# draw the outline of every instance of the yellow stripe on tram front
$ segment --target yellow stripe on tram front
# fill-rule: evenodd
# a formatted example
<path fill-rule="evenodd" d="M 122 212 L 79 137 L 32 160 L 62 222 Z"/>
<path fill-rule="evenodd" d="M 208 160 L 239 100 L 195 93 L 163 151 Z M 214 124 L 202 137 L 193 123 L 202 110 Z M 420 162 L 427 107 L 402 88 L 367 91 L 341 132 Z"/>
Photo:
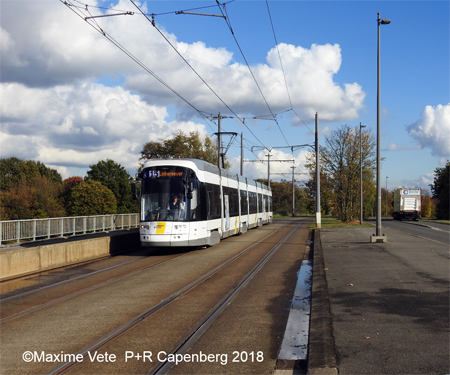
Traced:
<path fill-rule="evenodd" d="M 158 222 L 157 228 L 156 230 L 156 234 L 164 234 L 165 230 L 166 223 L 164 222 Z"/>

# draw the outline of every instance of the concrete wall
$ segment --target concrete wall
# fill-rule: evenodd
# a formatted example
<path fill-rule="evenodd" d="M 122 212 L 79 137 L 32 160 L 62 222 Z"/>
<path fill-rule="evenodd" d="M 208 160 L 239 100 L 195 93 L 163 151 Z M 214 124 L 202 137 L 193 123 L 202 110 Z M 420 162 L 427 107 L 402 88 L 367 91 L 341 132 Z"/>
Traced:
<path fill-rule="evenodd" d="M 19 276 L 51 269 L 95 259 L 128 251 L 139 246 L 139 234 L 138 230 L 130 230 L 128 231 L 121 231 L 98 235 L 50 241 L 40 243 L 24 244 L 20 246 L 0 251 L 0 280 L 4 280 Z"/>

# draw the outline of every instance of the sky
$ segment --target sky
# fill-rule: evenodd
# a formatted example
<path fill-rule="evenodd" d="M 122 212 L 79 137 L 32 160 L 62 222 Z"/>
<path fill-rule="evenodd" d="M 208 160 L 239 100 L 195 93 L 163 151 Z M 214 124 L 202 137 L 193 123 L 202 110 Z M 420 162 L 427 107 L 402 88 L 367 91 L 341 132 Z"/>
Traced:
<path fill-rule="evenodd" d="M 319 144 L 324 145 L 327 136 L 344 125 L 359 129 L 360 123 L 376 137 L 377 131 L 377 12 L 392 23 L 380 26 L 381 65 L 380 86 L 380 134 L 382 185 L 390 190 L 401 187 L 418 187 L 429 189 L 436 168 L 443 167 L 450 156 L 450 104 L 449 1 L 391 1 L 253 0 L 217 1 L 71 0 L 0 0 L 0 156 L 39 161 L 56 170 L 64 177 L 85 176 L 89 166 L 110 158 L 123 166 L 134 176 L 144 144 L 150 141 L 161 141 L 179 131 L 197 131 L 203 136 L 213 136 L 218 130 L 217 116 L 221 114 L 222 131 L 239 134 L 228 147 L 227 156 L 233 172 L 239 173 L 240 135 L 244 136 L 244 174 L 251 178 L 267 178 L 267 154 L 270 149 L 271 180 L 291 179 L 294 165 L 298 184 L 307 181 L 305 162 L 314 140 L 316 112 L 319 120 Z M 231 136 L 223 135 L 224 147 L 228 146 Z"/>

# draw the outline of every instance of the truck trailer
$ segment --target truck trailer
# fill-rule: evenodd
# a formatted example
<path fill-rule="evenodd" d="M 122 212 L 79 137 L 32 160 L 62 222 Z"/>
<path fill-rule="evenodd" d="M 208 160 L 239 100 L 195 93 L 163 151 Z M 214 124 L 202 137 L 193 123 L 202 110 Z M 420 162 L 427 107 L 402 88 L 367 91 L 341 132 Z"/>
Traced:
<path fill-rule="evenodd" d="M 400 188 L 402 189 L 397 189 L 394 193 L 393 216 L 394 220 L 402 220 L 404 219 L 417 221 L 421 215 L 421 189 L 416 189 Z"/>

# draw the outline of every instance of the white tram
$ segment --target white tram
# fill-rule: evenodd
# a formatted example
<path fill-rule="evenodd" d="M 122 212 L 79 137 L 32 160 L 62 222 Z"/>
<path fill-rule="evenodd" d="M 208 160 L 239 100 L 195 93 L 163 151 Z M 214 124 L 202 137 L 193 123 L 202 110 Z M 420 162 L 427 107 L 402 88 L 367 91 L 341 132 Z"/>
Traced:
<path fill-rule="evenodd" d="M 195 159 L 151 159 L 146 162 L 140 175 L 141 181 L 141 210 L 140 239 L 143 246 L 161 247 L 192 246 L 210 246 L 216 244 L 223 238 L 240 233 L 244 233 L 249 229 L 263 225 L 272 221 L 272 192 L 267 186 L 237 175 L 233 175 L 209 163 Z"/>

